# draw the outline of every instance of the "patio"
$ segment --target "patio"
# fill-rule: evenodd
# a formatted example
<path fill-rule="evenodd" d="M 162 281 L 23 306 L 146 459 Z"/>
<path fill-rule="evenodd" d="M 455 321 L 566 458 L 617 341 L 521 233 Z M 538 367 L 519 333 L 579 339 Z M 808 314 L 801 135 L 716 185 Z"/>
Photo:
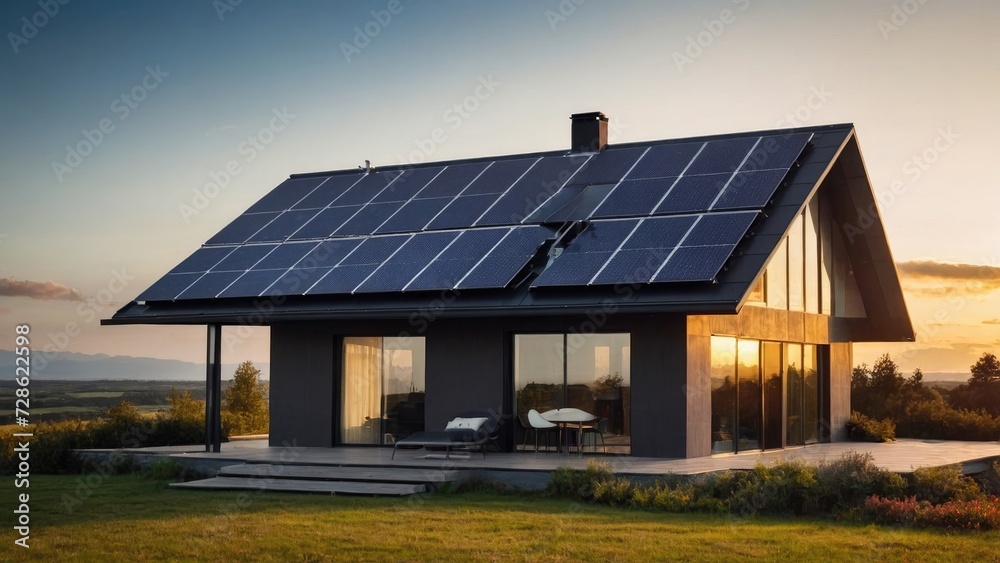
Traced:
<path fill-rule="evenodd" d="M 895 472 L 908 473 L 918 468 L 962 464 L 965 472 L 974 473 L 985 469 L 987 464 L 1000 459 L 1000 442 L 966 442 L 902 439 L 892 443 L 871 443 L 849 442 L 827 443 L 772 451 L 729 454 L 683 459 L 664 459 L 585 453 L 583 457 L 576 456 L 576 452 L 559 454 L 551 452 L 488 453 L 485 460 L 477 453 L 467 456 L 459 453 L 446 460 L 443 455 L 430 453 L 425 450 L 400 450 L 393 461 L 391 448 L 363 447 L 312 448 L 290 446 L 284 447 L 268 447 L 266 439 L 225 442 L 220 453 L 204 452 L 202 446 L 183 446 L 143 448 L 128 451 L 136 454 L 167 455 L 188 463 L 219 467 L 239 463 L 259 463 L 440 469 L 469 469 L 490 477 L 503 473 L 547 474 L 559 467 L 585 468 L 591 459 L 607 461 L 616 473 L 641 476 L 649 476 L 671 473 L 688 475 L 732 469 L 749 469 L 759 462 L 767 464 L 779 460 L 800 460 L 812 463 L 837 460 L 848 451 L 870 452 L 879 466 Z"/>

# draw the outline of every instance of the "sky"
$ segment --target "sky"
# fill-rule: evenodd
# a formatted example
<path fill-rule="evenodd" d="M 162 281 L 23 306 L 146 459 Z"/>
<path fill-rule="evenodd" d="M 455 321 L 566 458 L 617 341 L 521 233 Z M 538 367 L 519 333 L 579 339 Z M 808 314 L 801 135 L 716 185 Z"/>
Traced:
<path fill-rule="evenodd" d="M 965 372 L 982 352 L 1000 353 L 1000 192 L 995 173 L 1000 111 L 995 94 L 1000 83 L 1000 4 L 986 0 L 924 0 L 599 2 L 595 0 L 504 2 L 389 0 L 368 2 L 215 0 L 153 1 L 7 0 L 0 5 L 0 73 L 0 348 L 13 349 L 15 325 L 30 324 L 35 353 L 73 352 L 204 361 L 205 327 L 100 327 L 99 319 L 111 316 L 291 173 L 355 168 L 366 160 L 385 165 L 568 148 L 570 113 L 601 110 L 611 118 L 611 143 L 847 122 L 854 122 L 918 337 L 916 344 L 855 344 L 855 363 L 868 362 L 889 351 L 905 371 Z M 267 328 L 226 328 L 223 361 L 268 361 Z"/>

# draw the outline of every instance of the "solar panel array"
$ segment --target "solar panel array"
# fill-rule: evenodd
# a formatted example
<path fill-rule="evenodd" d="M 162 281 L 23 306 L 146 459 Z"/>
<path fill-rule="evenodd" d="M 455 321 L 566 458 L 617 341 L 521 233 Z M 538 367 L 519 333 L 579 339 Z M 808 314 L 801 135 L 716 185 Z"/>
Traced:
<path fill-rule="evenodd" d="M 353 294 L 507 287 L 555 235 L 559 223 L 590 221 L 533 282 L 532 287 L 714 280 L 759 211 L 772 197 L 812 136 L 807 133 L 785 135 L 747 136 L 698 142 L 682 142 L 606 150 L 599 153 L 519 158 L 421 167 L 403 171 L 345 173 L 289 179 L 270 192 L 139 297 L 140 301 L 295 295 Z"/>

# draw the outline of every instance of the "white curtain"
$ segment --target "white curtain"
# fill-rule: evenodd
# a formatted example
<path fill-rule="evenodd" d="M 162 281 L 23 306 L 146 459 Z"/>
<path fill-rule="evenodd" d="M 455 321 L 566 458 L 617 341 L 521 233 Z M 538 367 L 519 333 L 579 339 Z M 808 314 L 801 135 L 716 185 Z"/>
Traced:
<path fill-rule="evenodd" d="M 382 428 L 381 410 L 382 384 L 381 337 L 346 337 L 344 341 L 344 369 L 343 373 L 341 437 L 345 443 L 364 444 L 380 444 Z"/>

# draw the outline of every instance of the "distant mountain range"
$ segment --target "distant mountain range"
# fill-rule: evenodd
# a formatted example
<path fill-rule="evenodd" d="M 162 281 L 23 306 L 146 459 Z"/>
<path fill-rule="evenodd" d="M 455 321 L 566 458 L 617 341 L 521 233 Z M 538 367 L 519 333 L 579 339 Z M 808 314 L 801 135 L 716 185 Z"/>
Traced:
<path fill-rule="evenodd" d="M 82 380 L 205 380 L 205 365 L 201 364 L 176 360 L 167 360 L 143 357 L 95 355 L 67 352 L 60 353 L 48 363 L 41 354 L 34 352 L 32 361 L 31 376 L 35 379 Z M 13 377 L 15 373 L 15 360 L 17 356 L 10 350 L 0 350 L 0 373 Z M 239 364 L 222 364 L 222 380 L 231 379 Z M 254 364 L 262 372 L 261 379 L 269 379 L 269 363 Z"/>

